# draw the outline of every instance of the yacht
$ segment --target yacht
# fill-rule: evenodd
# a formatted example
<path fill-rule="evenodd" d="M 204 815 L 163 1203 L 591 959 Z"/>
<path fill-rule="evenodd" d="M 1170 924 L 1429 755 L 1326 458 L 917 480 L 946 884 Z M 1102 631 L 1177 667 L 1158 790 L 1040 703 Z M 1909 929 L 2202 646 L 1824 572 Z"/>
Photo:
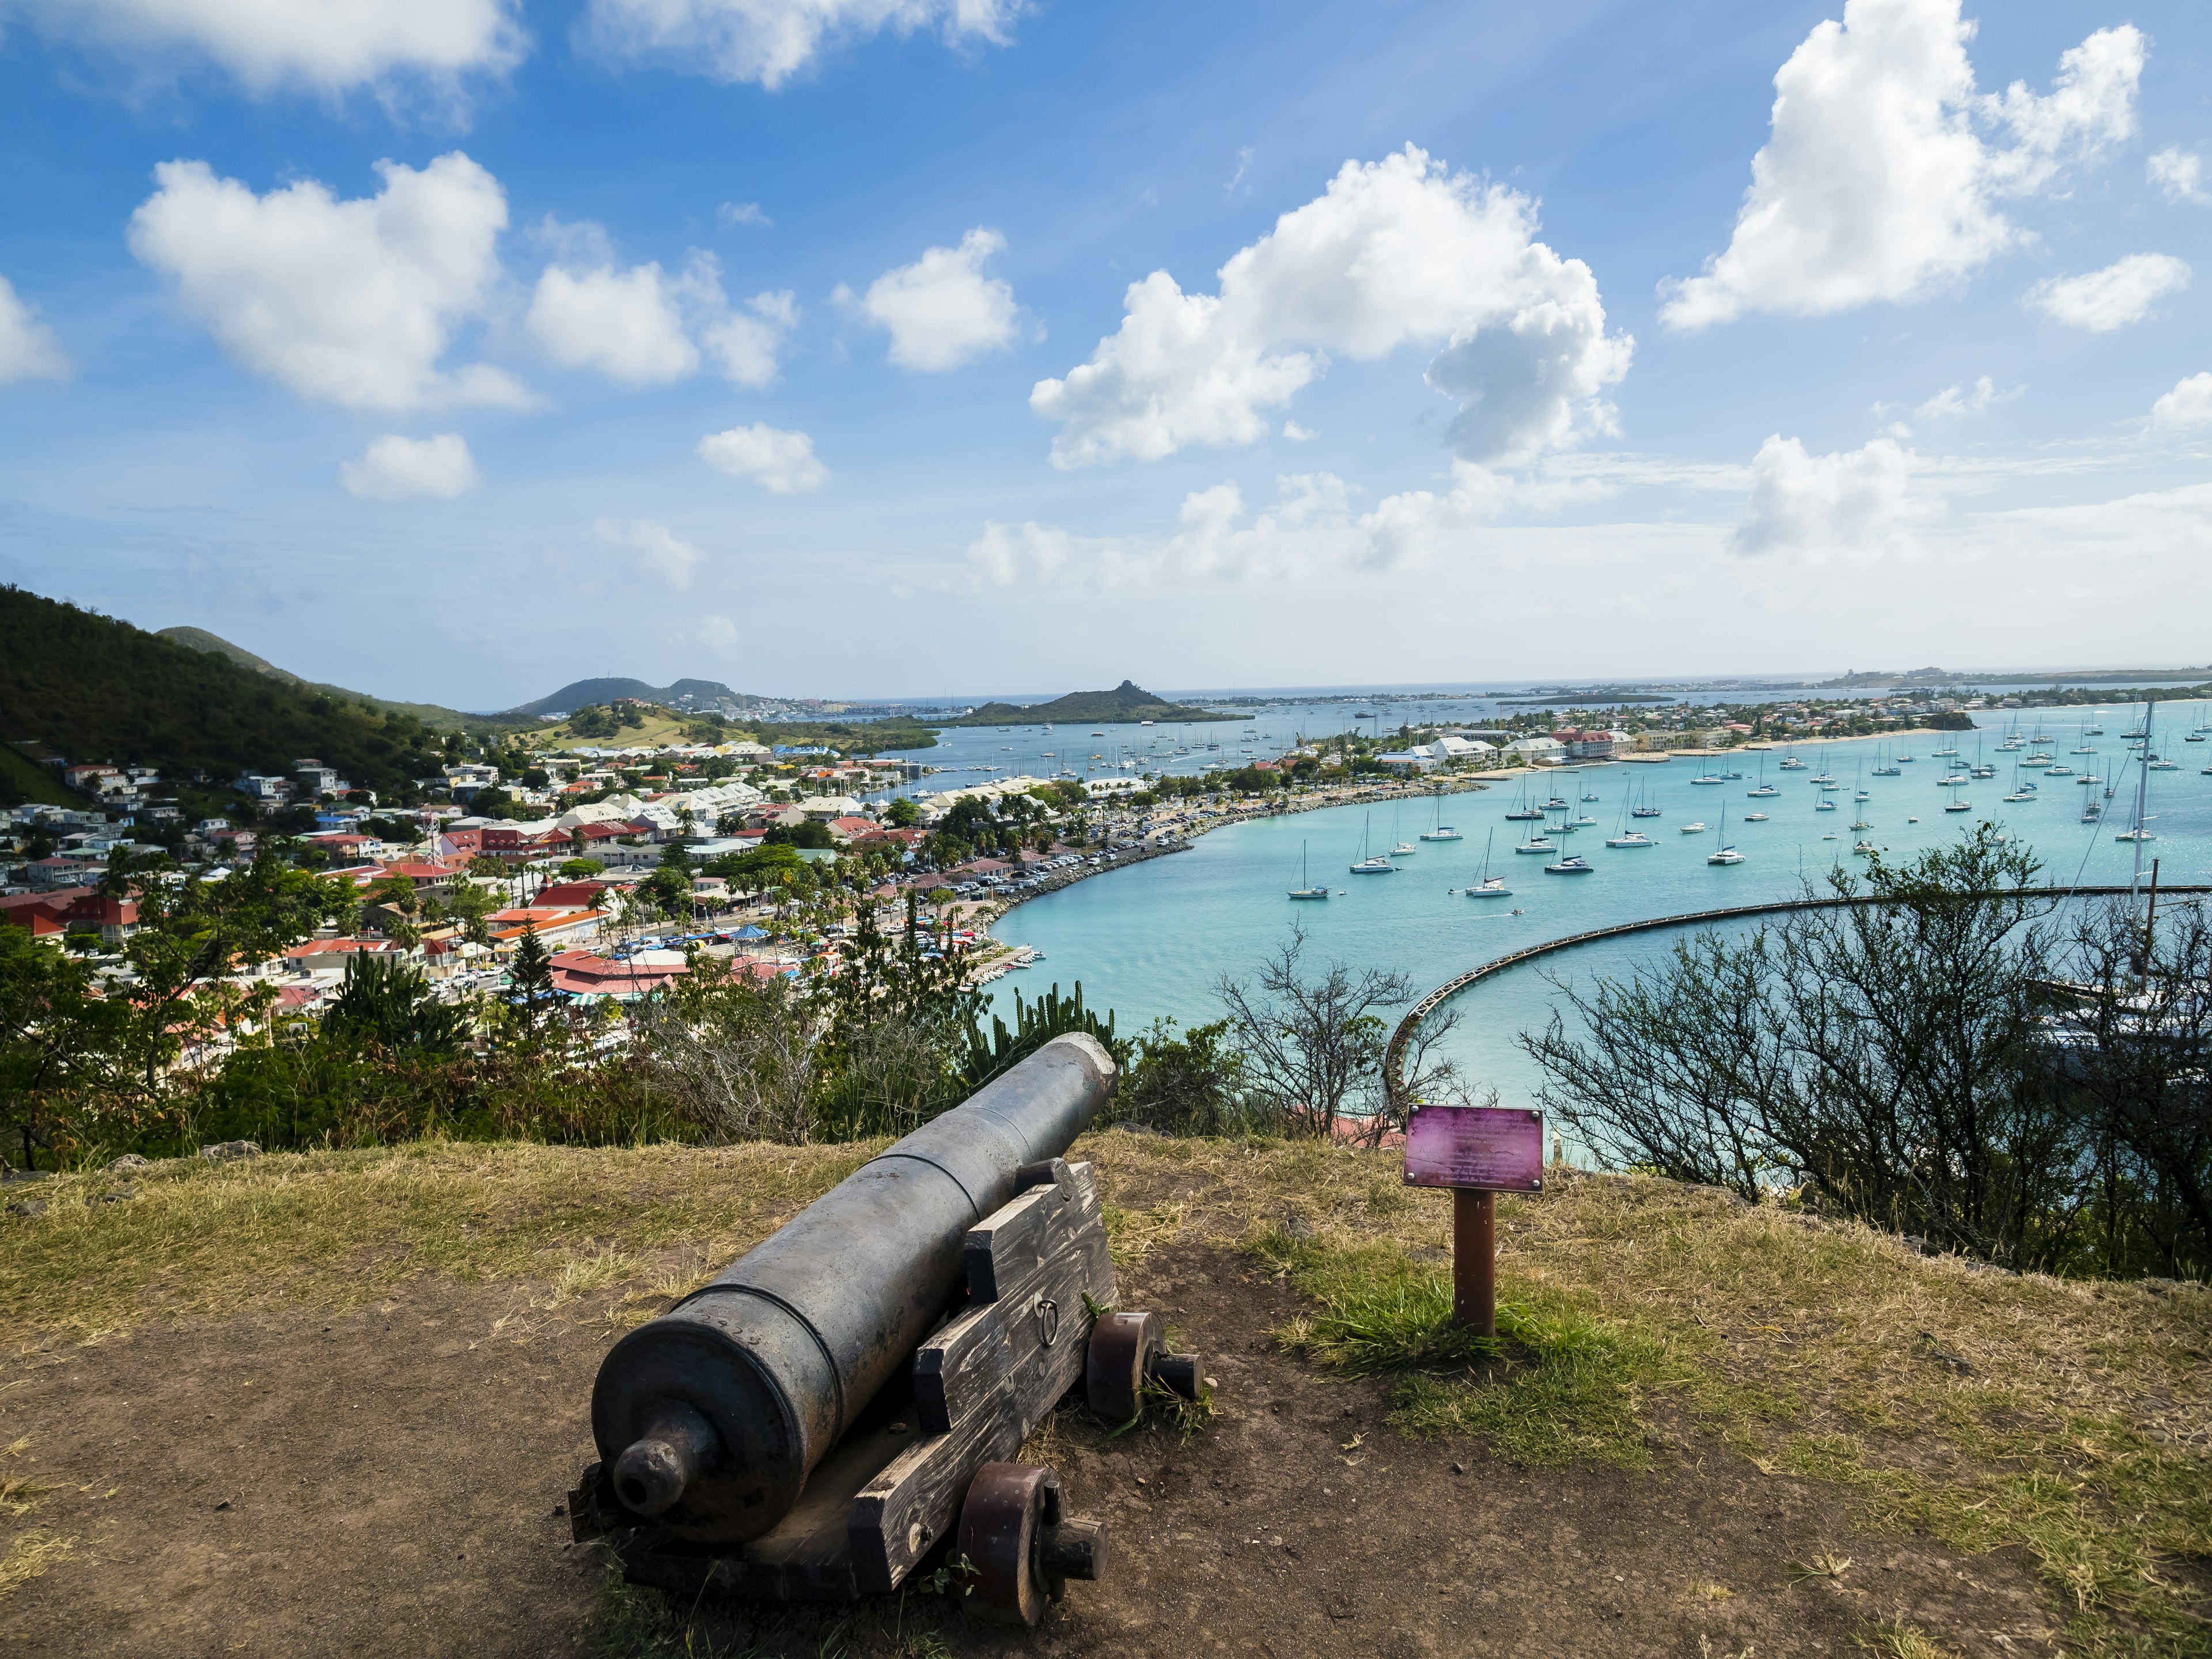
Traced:
<path fill-rule="evenodd" d="M 1984 764 L 1978 764 L 1971 769 L 1971 775 L 1973 778 L 1986 780 L 1994 778 L 1996 769 L 1993 765 Z"/>
<path fill-rule="evenodd" d="M 1787 756 L 1778 763 L 1778 770 L 1794 770 L 1807 769 L 1808 763 L 1794 755 Z"/>
<path fill-rule="evenodd" d="M 2105 729 L 2098 726 L 2091 726 L 2083 728 L 2083 734 L 2084 738 L 2096 737 L 2105 735 Z"/>
<path fill-rule="evenodd" d="M 1585 812 L 1577 815 L 1571 822 L 1571 828 L 1595 827 L 1598 821 L 1593 817 Z"/>
<path fill-rule="evenodd" d="M 1397 872 L 1397 867 L 1387 855 L 1368 854 L 1368 830 L 1363 828 L 1362 857 L 1350 866 L 1350 872 L 1356 875 L 1369 875 Z"/>
<path fill-rule="evenodd" d="M 2155 839 L 2155 836 L 2146 829 L 2141 830 L 2132 829 L 2118 832 L 2115 837 L 2116 841 L 2123 842 L 2148 842 Z"/>
<path fill-rule="evenodd" d="M 1565 875 L 1577 875 L 1593 872 L 1595 868 L 1579 855 L 1567 854 L 1554 862 L 1543 866 L 1546 873 Z"/>
<path fill-rule="evenodd" d="M 1862 832 L 1870 830 L 1873 826 L 1869 821 L 1861 818 L 1855 821 L 1849 828 L 1854 832 Z"/>
<path fill-rule="evenodd" d="M 1833 811 L 1838 810 L 1838 804 L 1831 800 L 1822 799 L 1816 802 L 1814 811 Z"/>
<path fill-rule="evenodd" d="M 1707 857 L 1707 864 L 1717 866 L 1730 866 L 1746 862 L 1745 856 L 1730 844 L 1722 846 Z"/>
<path fill-rule="evenodd" d="M 1545 836 L 1538 836 L 1518 843 L 1514 849 L 1516 854 L 1548 854 L 1559 850 L 1557 844 Z"/>
<path fill-rule="evenodd" d="M 1390 856 L 1394 858 L 1415 854 L 1419 850 L 1412 842 L 1400 842 L 1391 850 Z"/>
<path fill-rule="evenodd" d="M 1945 804 L 1942 809 L 1945 812 L 1960 813 L 1972 811 L 1972 802 L 1960 799 L 1955 799 Z"/>
<path fill-rule="evenodd" d="M 1778 797 L 1781 793 L 1778 787 L 1762 781 L 1759 786 L 1747 792 L 1747 797 L 1756 799 L 1765 799 Z"/>
<path fill-rule="evenodd" d="M 1485 857 L 1477 885 L 1466 890 L 1468 896 L 1473 898 L 1510 897 L 1511 894 L 1502 876 L 1490 875 L 1490 862 L 1494 830 L 1486 837 Z"/>
<path fill-rule="evenodd" d="M 2021 803 L 2033 802 L 2039 799 L 2039 795 L 2032 789 L 2022 789 L 2003 796 L 2002 800 L 2008 803 Z"/>
<path fill-rule="evenodd" d="M 1744 821 L 1747 823 L 1759 823 L 1769 821 L 1769 815 L 1762 811 L 1754 811 L 1745 815 Z"/>
<path fill-rule="evenodd" d="M 1441 821 L 1442 790 L 1437 793 L 1437 818 L 1431 830 L 1421 834 L 1420 840 L 1435 842 L 1453 842 L 1463 839 L 1462 834 L 1451 826 L 1443 824 Z"/>
<path fill-rule="evenodd" d="M 1294 901 L 1326 900 L 1329 896 L 1329 890 L 1324 885 L 1316 888 L 1309 884 L 1306 867 L 1306 844 L 1302 841 L 1300 885 L 1290 890 L 1288 896 Z"/>
<path fill-rule="evenodd" d="M 1607 839 L 1605 844 L 1611 848 L 1628 848 L 1653 847 L 1657 844 L 1639 830 L 1631 830 Z"/>
<path fill-rule="evenodd" d="M 1680 833 L 1686 835 L 1704 833 L 1708 826 L 1700 820 L 1680 826 Z"/>
<path fill-rule="evenodd" d="M 2100 784 L 2103 781 L 2095 774 L 2084 774 L 2076 778 L 2077 786 L 2090 787 Z"/>
<path fill-rule="evenodd" d="M 1709 771 L 1705 774 L 1693 778 L 1690 781 L 1693 787 L 1718 787 L 1725 781 L 1718 775 Z"/>
<path fill-rule="evenodd" d="M 2153 771 L 2169 771 L 2180 769 L 2179 763 L 2170 759 L 2160 757 L 2150 759 L 2148 763 L 2148 769 Z"/>
<path fill-rule="evenodd" d="M 1879 849 L 1870 842 L 1863 839 L 1856 842 L 1852 850 L 1855 855 L 1863 856 L 1875 856 Z"/>
<path fill-rule="evenodd" d="M 2094 799 L 2086 799 L 2080 821 L 2085 823 L 2095 823 L 2101 820 L 2101 806 L 2100 802 Z"/>
<path fill-rule="evenodd" d="M 2046 776 L 2053 778 L 2074 775 L 2074 770 L 2071 767 L 2063 765 L 2052 765 L 2046 770 Z"/>

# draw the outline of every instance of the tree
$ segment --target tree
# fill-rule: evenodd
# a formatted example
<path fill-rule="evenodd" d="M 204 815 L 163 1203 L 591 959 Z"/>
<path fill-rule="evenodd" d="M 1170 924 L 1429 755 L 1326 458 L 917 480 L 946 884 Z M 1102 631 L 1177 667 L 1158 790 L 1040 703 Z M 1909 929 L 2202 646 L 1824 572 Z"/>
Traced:
<path fill-rule="evenodd" d="M 1577 1039 L 1556 1012 L 1546 1033 L 1520 1039 L 1546 1072 L 1543 1103 L 1604 1153 L 1681 1179 L 1727 1186 L 1756 1200 L 1782 1184 L 1803 1185 L 1822 1207 L 2014 1266 L 2046 1265 L 2066 1255 L 2080 1206 L 2067 1196 L 2084 1149 L 2040 1050 L 2052 970 L 2047 902 L 2020 895 L 2039 868 L 2032 854 L 1984 825 L 1972 837 L 1895 868 L 1876 858 L 1863 879 L 1839 870 L 1829 881 L 1832 896 L 1874 902 L 1799 913 L 1740 942 L 1708 933 L 1678 945 L 1665 967 L 1582 994 L 1560 982 L 1561 999 L 1589 1033 Z"/>
<path fill-rule="evenodd" d="M 1331 963 L 1317 979 L 1305 977 L 1306 933 L 1294 924 L 1290 939 L 1262 965 L 1252 987 L 1224 975 L 1216 986 L 1252 1093 L 1288 1133 L 1333 1138 L 1344 1118 L 1358 1119 L 1370 1139 L 1377 1139 L 1393 1121 L 1392 1103 L 1385 1099 L 1382 1068 L 1391 1027 L 1382 1013 L 1413 1000 L 1413 983 L 1405 973 L 1370 969 L 1356 974 L 1342 962 Z M 1446 1091 L 1453 1079 L 1449 1065 L 1425 1065 L 1408 1089 L 1413 1097 Z M 1447 1028 L 1439 1021 L 1431 1042 Z"/>
<path fill-rule="evenodd" d="M 920 821 L 921 809 L 912 799 L 906 797 L 896 797 L 888 803 L 882 814 L 882 821 L 895 828 L 911 828 Z"/>
<path fill-rule="evenodd" d="M 1177 1036 L 1176 1021 L 1158 1018 L 1134 1043 L 1132 1061 L 1117 1090 L 1116 1116 L 1169 1134 L 1218 1136 L 1258 1129 L 1274 1130 L 1280 1127 L 1248 1101 L 1243 1055 L 1231 1043 L 1227 1019 L 1192 1026 Z"/>
<path fill-rule="evenodd" d="M 444 1055 L 457 1051 L 467 1036 L 469 1022 L 465 1008 L 436 1001 L 426 976 L 397 958 L 380 952 L 359 952 L 349 959 L 342 985 L 323 1021 L 322 1036 L 335 1045 L 356 1051 L 370 1048 Z"/>
<path fill-rule="evenodd" d="M 520 1039 L 527 1048 L 538 1046 L 558 1006 L 559 994 L 553 982 L 550 957 L 538 937 L 533 922 L 526 925 L 508 970 L 506 1002 Z"/>
<path fill-rule="evenodd" d="M 19 1139 L 25 1168 L 35 1167 L 37 1148 L 53 1145 L 53 1134 L 66 1107 L 100 1096 L 125 1111 L 143 1101 L 144 1078 L 137 1051 L 146 1036 L 145 1026 L 126 999 L 99 995 L 90 965 L 35 939 L 26 929 L 0 923 L 0 1128 L 10 1144 Z"/>

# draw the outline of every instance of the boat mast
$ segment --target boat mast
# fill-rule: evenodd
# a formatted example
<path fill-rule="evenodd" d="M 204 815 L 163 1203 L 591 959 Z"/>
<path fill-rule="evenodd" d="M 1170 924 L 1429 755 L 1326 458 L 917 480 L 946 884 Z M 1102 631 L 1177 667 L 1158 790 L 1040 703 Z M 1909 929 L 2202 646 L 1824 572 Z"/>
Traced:
<path fill-rule="evenodd" d="M 2148 764 L 2151 752 L 2152 723 L 2154 712 L 2154 699 L 2147 697 L 2142 748 L 2139 756 L 2138 799 L 2136 808 L 2134 829 L 2134 867 L 2130 885 L 2131 896 L 2139 890 L 2142 872 L 2142 853 Z"/>

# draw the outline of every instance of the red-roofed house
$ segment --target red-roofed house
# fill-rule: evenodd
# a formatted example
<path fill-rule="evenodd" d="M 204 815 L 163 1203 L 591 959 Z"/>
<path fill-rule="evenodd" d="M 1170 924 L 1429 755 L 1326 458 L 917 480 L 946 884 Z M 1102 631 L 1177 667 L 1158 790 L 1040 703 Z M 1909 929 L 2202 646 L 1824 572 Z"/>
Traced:
<path fill-rule="evenodd" d="M 634 1000 L 650 994 L 689 972 L 689 963 L 683 951 L 639 951 L 625 961 L 616 961 L 581 950 L 559 952 L 550 958 L 550 967 L 555 988 L 572 996 Z"/>
<path fill-rule="evenodd" d="M 880 827 L 875 820 L 864 817 L 844 816 L 830 819 L 825 826 L 833 839 L 842 842 L 850 842 L 862 837 L 872 836 Z"/>
<path fill-rule="evenodd" d="M 584 880 L 547 884 L 539 890 L 532 901 L 532 908 L 576 909 L 594 908 L 610 884 L 603 882 Z"/>
<path fill-rule="evenodd" d="M 498 912 L 488 919 L 492 943 L 496 946 L 512 946 L 533 927 L 541 942 L 550 946 L 563 944 L 574 945 L 597 937 L 605 919 L 604 913 L 597 909 L 579 910 L 532 907 L 521 907 Z"/>

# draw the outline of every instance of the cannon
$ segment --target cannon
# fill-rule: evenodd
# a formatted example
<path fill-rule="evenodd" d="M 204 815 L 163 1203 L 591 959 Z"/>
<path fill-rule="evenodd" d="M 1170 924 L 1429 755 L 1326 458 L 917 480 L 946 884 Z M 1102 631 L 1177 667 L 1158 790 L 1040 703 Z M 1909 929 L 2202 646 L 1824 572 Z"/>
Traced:
<path fill-rule="evenodd" d="M 592 1395 L 592 1427 L 599 1457 L 569 1495 L 575 1536 L 614 1538 L 629 1577 L 675 1594 L 833 1601 L 894 1590 L 934 1553 L 949 1559 L 966 1591 L 963 1605 L 982 1617 L 1034 1626 L 1070 1579 L 1096 1579 L 1104 1567 L 1104 1529 L 1065 1513 L 1058 1475 L 1007 1461 L 1062 1396 L 1080 1382 L 1092 1410 L 1118 1424 L 1135 1418 L 1148 1387 L 1196 1397 L 1201 1383 L 1195 1356 L 1170 1354 L 1157 1316 L 1120 1310 L 1094 1171 L 1060 1157 L 1111 1094 L 1115 1066 L 1093 1038 L 1060 1036 L 955 1107 L 890 1146 L 696 1291 L 619 1340 L 603 1360 Z"/>

